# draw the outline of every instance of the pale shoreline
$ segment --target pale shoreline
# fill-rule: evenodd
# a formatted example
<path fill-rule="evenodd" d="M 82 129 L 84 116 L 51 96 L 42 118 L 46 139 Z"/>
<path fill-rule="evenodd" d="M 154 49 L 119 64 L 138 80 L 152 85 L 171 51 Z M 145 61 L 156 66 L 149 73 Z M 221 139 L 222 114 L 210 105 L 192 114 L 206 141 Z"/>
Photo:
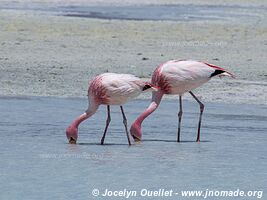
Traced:
<path fill-rule="evenodd" d="M 146 79 L 149 79 L 151 73 L 158 64 L 171 59 L 186 59 L 205 60 L 225 68 L 237 75 L 237 80 L 225 79 L 215 79 L 200 88 L 195 92 L 206 102 L 215 102 L 261 104 L 267 104 L 267 67 L 266 63 L 267 41 L 267 34 L 266 15 L 260 15 L 258 22 L 249 19 L 245 21 L 198 21 L 194 22 L 148 21 L 107 20 L 46 15 L 40 12 L 31 12 L 11 10 L 1 10 L 0 17 L 0 35 L 1 39 L 0 58 L 0 81 L 1 87 L 0 96 L 52 96 L 75 97 L 86 97 L 88 80 L 94 75 L 108 71 L 113 72 L 131 73 Z M 146 95 L 139 98 L 147 98 Z"/>

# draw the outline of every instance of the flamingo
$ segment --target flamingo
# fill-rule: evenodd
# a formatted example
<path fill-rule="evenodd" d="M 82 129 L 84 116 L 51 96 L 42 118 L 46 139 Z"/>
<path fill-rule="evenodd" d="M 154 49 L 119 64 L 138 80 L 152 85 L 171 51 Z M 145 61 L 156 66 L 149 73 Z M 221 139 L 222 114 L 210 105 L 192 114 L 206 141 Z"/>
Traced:
<path fill-rule="evenodd" d="M 143 81 L 139 78 L 133 75 L 128 74 L 104 73 L 95 77 L 89 84 L 88 93 L 88 97 L 89 105 L 87 110 L 73 121 L 70 125 L 66 130 L 66 135 L 68 140 L 70 144 L 76 144 L 78 136 L 78 127 L 80 123 L 93 115 L 101 104 L 107 105 L 107 115 L 106 126 L 101 140 L 101 144 L 103 145 L 106 134 L 109 124 L 111 120 L 110 113 L 110 105 L 120 105 L 121 112 L 123 117 L 123 122 L 125 129 L 129 146 L 131 144 L 127 127 L 127 120 L 122 105 L 127 102 L 127 101 L 136 97 L 143 92 L 151 91 L 155 91 L 158 89 L 151 84 Z"/>
<path fill-rule="evenodd" d="M 228 76 L 234 78 L 236 77 L 231 73 L 222 68 L 206 62 L 197 61 L 189 60 L 171 60 L 158 66 L 153 73 L 151 83 L 159 87 L 159 90 L 152 93 L 152 98 L 151 103 L 147 109 L 135 120 L 131 127 L 130 131 L 132 136 L 136 142 L 140 142 L 142 137 L 141 127 L 143 120 L 156 110 L 158 107 L 164 94 L 171 95 L 179 95 L 179 104 L 178 121 L 177 142 L 180 142 L 181 121 L 183 112 L 182 107 L 182 95 L 187 92 L 189 92 L 195 100 L 196 100 L 200 107 L 200 112 L 198 126 L 197 137 L 196 141 L 200 143 L 200 132 L 202 116 L 204 109 L 204 104 L 193 94 L 192 90 L 200 86 L 209 81 L 212 77 L 219 76 Z"/>

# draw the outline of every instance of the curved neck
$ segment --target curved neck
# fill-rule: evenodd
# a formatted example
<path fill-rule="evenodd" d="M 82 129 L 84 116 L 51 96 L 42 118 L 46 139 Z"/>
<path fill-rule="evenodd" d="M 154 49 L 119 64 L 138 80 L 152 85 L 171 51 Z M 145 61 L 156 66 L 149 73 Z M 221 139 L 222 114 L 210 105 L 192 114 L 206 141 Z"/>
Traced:
<path fill-rule="evenodd" d="M 76 118 L 72 124 L 72 126 L 76 127 L 77 128 L 81 122 L 92 116 L 97 110 L 99 106 L 100 105 L 94 105 L 90 104 L 88 108 L 85 112 L 86 113 L 81 114 L 80 116 Z"/>
<path fill-rule="evenodd" d="M 147 109 L 136 119 L 136 123 L 140 124 L 140 126 L 144 119 L 145 119 L 152 113 L 155 111 L 160 103 L 164 93 L 161 91 L 157 91 L 159 92 L 153 92 L 152 94 L 152 98 L 151 103 Z"/>

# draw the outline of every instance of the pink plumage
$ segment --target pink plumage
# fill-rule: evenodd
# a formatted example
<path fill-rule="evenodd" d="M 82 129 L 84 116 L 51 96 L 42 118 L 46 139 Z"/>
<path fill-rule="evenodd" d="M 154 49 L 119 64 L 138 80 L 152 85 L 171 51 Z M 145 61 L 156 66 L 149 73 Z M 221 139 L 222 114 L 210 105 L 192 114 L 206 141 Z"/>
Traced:
<path fill-rule="evenodd" d="M 152 93 L 152 101 L 150 105 L 134 122 L 131 127 L 131 134 L 136 141 L 140 141 L 142 136 L 141 125 L 144 119 L 157 109 L 164 94 L 168 94 L 179 95 L 180 110 L 178 114 L 179 119 L 177 139 L 178 143 L 180 140 L 180 131 L 182 112 L 182 95 L 188 91 L 193 97 L 200 105 L 200 114 L 198 130 L 197 141 L 200 141 L 200 130 L 202 114 L 204 109 L 204 103 L 203 105 L 191 91 L 209 81 L 212 77 L 219 76 L 229 76 L 234 78 L 234 75 L 222 68 L 206 62 L 189 60 L 171 60 L 158 66 L 155 70 L 152 76 L 152 83 L 160 88 L 160 90 Z"/>
<path fill-rule="evenodd" d="M 121 105 L 132 99 L 136 97 L 141 93 L 144 86 L 144 85 L 149 84 L 142 81 L 137 77 L 133 75 L 129 74 L 128 74 L 103 73 L 105 74 L 98 75 L 90 84 L 88 91 L 89 96 L 93 97 L 96 102 L 96 103 L 109 105 Z"/>
<path fill-rule="evenodd" d="M 108 115 L 106 126 L 101 142 L 103 145 L 104 140 L 110 120 L 110 105 L 118 105 L 120 106 L 124 121 L 122 122 L 124 123 L 129 145 L 131 144 L 130 141 L 127 128 L 127 120 L 124 113 L 122 105 L 128 101 L 136 97 L 145 91 L 154 91 L 158 89 L 151 84 L 143 81 L 139 78 L 133 75 L 129 74 L 104 73 L 97 76 L 89 83 L 88 94 L 88 98 L 89 104 L 88 108 L 84 113 L 74 120 L 70 126 L 66 129 L 66 135 L 70 143 L 76 143 L 78 136 L 78 127 L 80 123 L 88 118 L 93 115 L 101 104 L 107 105 L 107 109 Z"/>
<path fill-rule="evenodd" d="M 210 64 L 198 61 L 184 60 L 176 61 L 178 60 L 171 60 L 157 67 L 153 74 L 152 79 L 152 84 L 158 85 L 165 94 L 177 94 L 181 95 L 186 92 L 190 91 L 198 87 L 207 82 L 211 79 L 211 75 L 217 70 L 222 70 L 225 72 L 227 71 L 222 68 L 218 68 L 220 67 L 215 68 L 215 66 Z M 230 74 L 228 71 L 225 75 Z"/>

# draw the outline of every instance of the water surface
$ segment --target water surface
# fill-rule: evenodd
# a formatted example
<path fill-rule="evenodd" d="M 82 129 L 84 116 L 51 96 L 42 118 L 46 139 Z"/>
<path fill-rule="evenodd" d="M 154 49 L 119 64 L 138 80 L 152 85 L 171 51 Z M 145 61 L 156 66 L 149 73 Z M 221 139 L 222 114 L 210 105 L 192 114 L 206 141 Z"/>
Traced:
<path fill-rule="evenodd" d="M 0 199 L 16 200 L 21 199 L 74 199 L 78 200 L 93 199 L 91 192 L 95 188 L 99 189 L 101 193 L 106 189 L 115 190 L 138 190 L 145 188 L 153 190 L 164 189 L 172 189 L 178 192 L 182 190 L 234 190 L 239 189 L 246 190 L 264 190 L 266 196 L 267 174 L 266 170 L 267 166 L 267 106 L 218 104 L 206 103 L 206 109 L 204 114 L 202 134 L 200 143 L 195 143 L 198 114 L 198 105 L 194 102 L 185 102 L 181 143 L 176 143 L 177 119 L 177 101 L 164 100 L 158 110 L 143 123 L 144 141 L 140 144 L 128 147 L 119 107 L 112 107 L 112 119 L 106 139 L 106 146 L 99 145 L 106 119 L 106 109 L 103 105 L 92 118 L 81 124 L 78 145 L 72 145 L 68 144 L 65 137 L 65 129 L 72 120 L 86 109 L 87 99 L 48 98 L 34 97 L 0 97 L 0 150 L 1 163 L 0 174 Z M 136 100 L 124 106 L 130 124 L 147 105 L 150 101 Z M 173 197 L 163 198 L 159 197 L 151 199 L 183 199 L 180 197 Z M 124 199 L 121 197 L 103 198 L 99 197 L 97 199 Z M 130 199 L 148 199 L 139 197 L 133 197 Z M 252 197 L 247 199 L 257 199 Z"/>
<path fill-rule="evenodd" d="M 13 1 L 15 2 L 0 3 L 0 9 L 4 9 L 32 11 L 41 11 L 48 14 L 52 14 L 75 17 L 95 18 L 104 19 L 136 20 L 145 20 L 190 21 L 225 20 L 260 20 L 262 16 L 266 14 L 267 8 L 265 7 L 232 5 L 234 6 L 220 5 L 197 5 L 191 4 L 183 5 L 185 4 L 175 5 L 126 5 L 114 4 L 110 5 L 109 3 L 96 5 L 73 3 L 51 3 L 37 2 L 20 3 Z"/>

